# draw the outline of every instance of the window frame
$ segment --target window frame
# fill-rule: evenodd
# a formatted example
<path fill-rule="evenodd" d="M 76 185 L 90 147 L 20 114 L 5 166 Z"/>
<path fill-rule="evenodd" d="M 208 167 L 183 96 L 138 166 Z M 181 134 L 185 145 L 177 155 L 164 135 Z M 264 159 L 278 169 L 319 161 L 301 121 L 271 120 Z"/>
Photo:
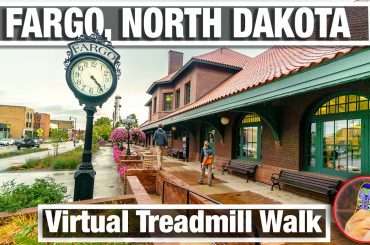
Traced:
<path fill-rule="evenodd" d="M 179 88 L 175 90 L 175 97 L 174 95 L 175 99 L 174 99 L 175 101 L 175 109 L 178 109 L 180 106 L 180 102 L 181 92 L 180 88 Z"/>
<path fill-rule="evenodd" d="M 152 109 L 153 113 L 157 113 L 157 96 L 153 97 L 153 111 Z"/>
<path fill-rule="evenodd" d="M 162 95 L 163 101 L 162 108 L 164 112 L 169 112 L 173 110 L 174 99 L 174 95 L 173 92 L 167 92 L 163 93 L 163 97 Z M 166 96 L 172 96 L 171 103 L 167 104 Z M 169 106 L 169 108 L 166 107 Z"/>
<path fill-rule="evenodd" d="M 247 114 L 246 114 L 241 118 L 241 122 L 239 128 L 239 153 L 237 157 L 238 159 L 253 162 L 259 163 L 261 161 L 262 157 L 261 147 L 262 143 L 262 120 L 258 114 L 254 113 L 249 113 Z M 243 154 L 243 147 L 249 143 L 244 142 L 244 129 L 248 127 L 254 127 L 257 129 L 256 138 L 256 142 L 251 142 L 251 144 L 255 143 L 256 145 L 256 158 L 244 157 Z M 257 116 L 259 117 L 259 121 L 249 122 L 243 122 L 247 115 Z"/>
<path fill-rule="evenodd" d="M 326 104 L 331 100 L 341 96 L 345 96 L 354 95 L 367 98 L 370 104 L 369 96 L 356 93 L 338 94 L 325 98 L 318 103 L 318 106 L 314 107 L 309 116 L 307 121 L 305 142 L 304 161 L 303 169 L 307 171 L 321 173 L 346 178 L 358 175 L 365 175 L 370 173 L 370 148 L 370 128 L 369 130 L 370 122 L 370 106 L 365 110 L 350 111 L 330 113 L 323 115 L 319 115 L 317 112 Z M 346 120 L 352 120 L 354 119 L 359 119 L 361 123 L 360 133 L 361 133 L 359 146 L 361 150 L 360 154 L 361 164 L 360 173 L 345 171 L 338 170 L 325 167 L 324 156 L 324 122 Z M 316 125 L 316 133 L 315 138 L 311 139 L 311 126 L 314 122 Z M 315 147 L 315 151 L 314 155 L 311 154 L 312 140 L 314 141 Z M 312 157 L 315 161 L 315 166 L 310 165 Z M 347 133 L 349 127 L 347 123 Z M 348 159 L 347 161 L 347 167 L 348 165 Z"/>
<path fill-rule="evenodd" d="M 184 88 L 184 105 L 189 104 L 191 101 L 191 81 L 187 81 L 189 82 L 185 83 Z"/>

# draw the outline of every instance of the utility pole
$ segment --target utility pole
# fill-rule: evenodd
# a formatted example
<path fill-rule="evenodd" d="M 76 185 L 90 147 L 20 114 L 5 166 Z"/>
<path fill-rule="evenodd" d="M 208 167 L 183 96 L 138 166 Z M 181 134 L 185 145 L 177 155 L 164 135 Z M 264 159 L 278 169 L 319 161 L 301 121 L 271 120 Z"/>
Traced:
<path fill-rule="evenodd" d="M 122 97 L 120 96 L 115 96 L 114 108 L 113 115 L 113 128 L 115 127 L 117 122 L 119 122 L 120 118 L 120 114 L 121 102 Z"/>

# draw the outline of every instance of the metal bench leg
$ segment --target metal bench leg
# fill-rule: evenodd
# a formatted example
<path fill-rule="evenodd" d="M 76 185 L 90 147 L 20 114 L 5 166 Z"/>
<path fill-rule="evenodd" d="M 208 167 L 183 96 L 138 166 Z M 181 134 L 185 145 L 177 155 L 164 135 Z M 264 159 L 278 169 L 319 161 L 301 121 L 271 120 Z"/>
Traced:
<path fill-rule="evenodd" d="M 274 186 L 278 186 L 279 188 L 279 190 L 281 190 L 280 183 L 272 183 L 271 187 L 271 191 L 275 190 L 274 189 Z"/>

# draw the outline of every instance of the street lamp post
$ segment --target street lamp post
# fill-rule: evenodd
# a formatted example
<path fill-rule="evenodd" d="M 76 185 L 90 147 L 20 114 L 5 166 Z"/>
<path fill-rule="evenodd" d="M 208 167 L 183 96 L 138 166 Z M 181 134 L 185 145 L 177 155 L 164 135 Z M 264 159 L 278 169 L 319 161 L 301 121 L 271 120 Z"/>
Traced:
<path fill-rule="evenodd" d="M 125 118 L 127 119 L 122 120 L 122 122 L 125 126 L 126 124 L 126 128 L 128 132 L 127 146 L 126 155 L 131 155 L 130 144 L 130 139 L 131 139 L 130 135 L 130 131 L 132 127 L 132 126 L 135 122 L 135 120 L 129 117 Z"/>
<path fill-rule="evenodd" d="M 72 137 L 74 146 L 76 146 L 76 136 L 77 128 L 76 130 L 77 124 L 77 118 L 75 117 L 70 116 L 69 119 L 71 122 L 73 119 L 74 124 L 73 126 Z"/>

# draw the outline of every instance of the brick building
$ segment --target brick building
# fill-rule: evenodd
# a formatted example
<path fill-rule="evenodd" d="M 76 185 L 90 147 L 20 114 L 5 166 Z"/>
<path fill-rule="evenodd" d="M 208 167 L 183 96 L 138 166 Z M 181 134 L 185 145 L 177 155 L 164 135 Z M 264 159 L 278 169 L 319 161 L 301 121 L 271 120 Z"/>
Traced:
<path fill-rule="evenodd" d="M 182 64 L 182 53 L 169 52 L 169 73 L 153 83 L 147 92 L 153 96 L 146 104 L 149 108 L 150 118 L 140 127 L 149 135 L 147 144 L 151 142 L 151 136 L 159 123 L 163 124 L 170 138 L 170 147 L 177 148 L 188 146 L 187 153 L 189 160 L 199 160 L 202 142 L 207 139 L 215 151 L 215 164 L 217 168 L 226 164 L 232 159 L 237 159 L 246 164 L 258 164 L 257 180 L 269 184 L 271 175 L 282 169 L 305 171 L 344 178 L 360 174 L 370 174 L 370 109 L 369 105 L 370 91 L 369 81 L 370 73 L 370 49 L 365 48 L 333 47 L 273 47 L 253 58 L 229 49 L 222 48 L 190 59 L 187 63 Z"/>
<path fill-rule="evenodd" d="M 34 110 L 30 108 L 23 106 L 0 105 L 0 123 L 7 126 L 9 132 L 7 136 L 12 138 L 31 137 L 33 136 L 34 128 Z"/>
<path fill-rule="evenodd" d="M 65 130 L 69 131 L 67 130 L 73 130 L 74 128 L 74 121 L 70 120 L 51 120 L 50 123 L 54 126 L 52 127 Z"/>
<path fill-rule="evenodd" d="M 70 120 L 51 120 L 50 123 L 50 128 L 59 129 L 66 131 L 68 134 L 68 138 L 71 139 L 72 139 L 73 135 L 77 133 L 75 130 L 75 128 L 74 121 Z"/>
<path fill-rule="evenodd" d="M 43 135 L 42 137 L 44 140 L 48 138 L 49 137 L 50 127 L 50 115 L 46 113 L 40 113 L 36 112 L 34 115 L 34 128 L 35 130 L 40 129 L 42 129 Z"/>

